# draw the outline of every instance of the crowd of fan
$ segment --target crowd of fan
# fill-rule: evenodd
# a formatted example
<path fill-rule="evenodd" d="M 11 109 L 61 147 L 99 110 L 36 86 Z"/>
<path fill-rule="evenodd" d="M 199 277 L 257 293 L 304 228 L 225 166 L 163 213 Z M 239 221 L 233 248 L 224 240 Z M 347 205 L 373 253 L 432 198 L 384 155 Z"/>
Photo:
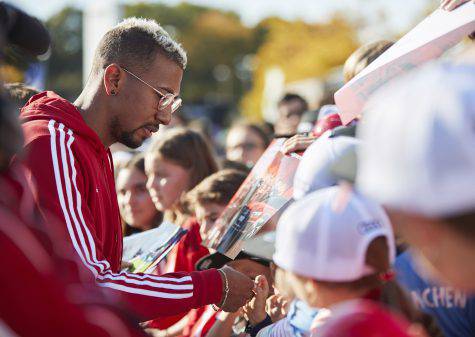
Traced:
<path fill-rule="evenodd" d="M 2 297 L 8 298 L 8 305 L 1 305 L 0 329 L 15 335 L 30 335 L 25 325 L 34 324 L 37 336 L 47 336 L 48 327 L 57 328 L 57 335 L 120 336 L 140 335 L 197 337 L 270 336 L 475 336 L 475 330 L 475 235 L 475 71 L 473 42 L 469 42 L 467 49 L 459 55 L 422 66 L 386 84 L 371 97 L 362 115 L 348 125 L 342 125 L 336 105 L 328 105 L 309 111 L 305 98 L 289 92 L 277 104 L 278 117 L 274 125 L 236 121 L 227 129 L 224 145 L 215 137 L 194 126 L 179 110 L 136 150 L 118 143 L 111 146 L 116 195 L 124 237 L 159 227 L 165 220 L 187 229 L 187 233 L 156 268 L 152 277 L 170 273 L 190 273 L 231 268 L 247 276 L 254 284 L 251 298 L 236 310 L 223 310 L 228 294 L 226 273 L 222 299 L 167 312 L 135 318 L 134 303 L 121 304 L 109 298 L 85 276 L 77 277 L 88 289 L 79 300 L 68 282 L 69 266 L 79 257 L 63 256 L 63 245 L 49 225 L 34 220 L 36 194 L 42 194 L 41 184 L 31 198 L 24 197 L 31 176 L 17 178 L 21 141 L 10 118 L 22 107 L 23 123 L 29 121 L 24 112 L 53 102 L 35 102 L 43 94 L 21 84 L 5 84 L 0 143 L 0 155 L 2 174 L 0 251 L 9 253 L 1 278 L 13 278 L 22 295 L 1 280 Z M 293 181 L 293 199 L 250 240 L 234 260 L 201 245 L 226 206 L 273 139 L 286 138 L 282 150 L 285 154 L 298 153 L 302 156 Z M 388 40 L 363 45 L 349 57 L 344 66 L 344 81 L 349 81 L 393 44 Z M 57 308 L 64 308 L 61 315 L 78 317 L 74 324 L 59 328 L 54 319 Z M 19 270 L 24 254 L 45 278 Z M 24 223 L 41 238 L 36 243 L 24 229 L 12 224 Z M 36 251 L 37 244 L 45 245 L 47 254 L 55 257 L 49 261 Z M 35 314 L 23 308 L 25 301 L 39 306 Z M 6 250 L 16 239 L 22 253 Z M 65 298 L 51 297 L 50 293 L 66 293 Z M 26 165 L 42 165 L 40 157 L 32 164 L 28 160 Z M 88 273 L 75 266 L 73 274 Z M 91 193 L 86 181 L 83 193 Z"/>

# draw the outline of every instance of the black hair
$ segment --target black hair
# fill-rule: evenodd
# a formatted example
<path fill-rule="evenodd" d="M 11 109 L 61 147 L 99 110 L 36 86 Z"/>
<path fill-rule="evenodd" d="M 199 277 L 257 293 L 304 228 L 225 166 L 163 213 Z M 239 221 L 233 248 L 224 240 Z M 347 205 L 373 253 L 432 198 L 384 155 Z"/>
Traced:
<path fill-rule="evenodd" d="M 308 110 L 308 104 L 306 100 L 301 96 L 297 94 L 293 93 L 287 93 L 281 98 L 278 104 L 278 106 L 283 105 L 281 104 L 286 104 L 290 102 L 295 100 L 299 101 L 302 105 L 302 113 L 307 110 Z"/>

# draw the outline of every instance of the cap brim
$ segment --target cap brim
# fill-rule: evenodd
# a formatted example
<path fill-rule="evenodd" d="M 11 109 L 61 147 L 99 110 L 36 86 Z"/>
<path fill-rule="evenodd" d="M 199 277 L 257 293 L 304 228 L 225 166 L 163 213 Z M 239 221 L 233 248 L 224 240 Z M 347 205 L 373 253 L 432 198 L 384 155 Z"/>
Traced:
<path fill-rule="evenodd" d="M 273 232 L 269 232 L 257 235 L 254 237 L 245 241 L 243 249 L 244 252 L 251 256 L 272 262 L 273 258 L 272 258 L 275 251 L 275 231 L 271 231 Z"/>
<path fill-rule="evenodd" d="M 223 267 L 224 265 L 233 260 L 222 254 L 218 252 L 215 252 L 215 253 L 205 256 L 199 260 L 198 261 L 195 265 L 196 270 L 201 271 L 210 269 L 214 268 L 218 269 Z"/>
<path fill-rule="evenodd" d="M 241 251 L 234 260 L 218 252 L 205 256 L 199 260 L 195 265 L 196 270 L 201 271 L 211 269 L 220 269 L 226 264 L 232 261 L 246 259 L 251 260 L 260 264 L 267 266 L 272 262 L 272 258 L 268 259 L 253 255 L 243 251 Z"/>

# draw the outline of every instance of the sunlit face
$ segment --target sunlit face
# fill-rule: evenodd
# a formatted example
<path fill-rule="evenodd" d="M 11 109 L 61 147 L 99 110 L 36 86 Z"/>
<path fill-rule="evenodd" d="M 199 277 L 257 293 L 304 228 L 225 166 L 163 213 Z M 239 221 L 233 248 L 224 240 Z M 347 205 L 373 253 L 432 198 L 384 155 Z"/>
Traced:
<path fill-rule="evenodd" d="M 157 212 L 146 187 L 146 183 L 147 177 L 139 170 L 135 168 L 125 168 L 119 171 L 116 182 L 117 195 L 120 212 L 122 219 L 130 226 L 138 229 L 145 230 L 152 228 L 154 226 L 154 222 Z"/>
<path fill-rule="evenodd" d="M 298 131 L 298 126 L 301 120 L 303 107 L 301 102 L 298 100 L 294 100 L 281 104 L 278 108 L 278 113 L 279 117 L 275 125 L 275 130 L 276 134 L 294 134 Z"/>
<path fill-rule="evenodd" d="M 271 268 L 249 259 L 239 259 L 227 263 L 228 266 L 244 274 L 250 278 L 254 280 L 257 276 L 261 275 L 265 276 L 269 284 L 272 285 L 273 281 L 270 269 Z"/>
<path fill-rule="evenodd" d="M 388 214 L 397 231 L 408 245 L 413 247 L 419 255 L 421 268 L 420 272 L 437 279 L 441 282 L 449 284 L 456 288 L 470 292 L 475 293 L 475 263 L 471 263 L 475 260 L 475 246 L 472 240 L 450 229 L 450 225 L 444 224 L 440 221 L 398 211 L 389 209 Z"/>
<path fill-rule="evenodd" d="M 227 205 L 223 205 L 215 203 L 207 203 L 203 204 L 199 203 L 195 207 L 195 215 L 197 220 L 200 225 L 200 234 L 202 239 L 205 240 L 207 239 L 207 235 L 214 226 L 215 222 L 223 211 Z"/>
<path fill-rule="evenodd" d="M 182 194 L 188 190 L 189 186 L 190 171 L 175 163 L 157 155 L 153 155 L 151 156 L 147 156 L 145 162 L 145 167 L 148 179 L 147 180 L 147 189 L 148 189 L 153 202 L 157 210 L 162 211 L 171 210 L 175 206 Z"/>
<path fill-rule="evenodd" d="M 112 115 L 109 125 L 112 139 L 125 145 L 132 148 L 136 148 L 142 144 L 144 140 L 150 137 L 152 133 L 158 131 L 160 124 L 166 125 L 170 122 L 171 116 L 171 106 L 161 111 L 157 108 L 160 97 L 155 91 L 123 70 L 119 70 L 118 86 L 116 95 L 110 97 L 110 108 Z M 180 91 L 180 87 L 183 71 L 177 63 L 158 53 L 155 59 L 148 68 L 146 72 L 134 70 L 133 66 L 130 70 L 150 85 L 164 93 L 168 92 L 178 96 Z"/>
<path fill-rule="evenodd" d="M 279 292 L 279 293 L 288 298 L 294 298 L 296 295 L 290 282 L 288 274 L 285 270 L 278 267 L 277 267 L 275 271 L 275 286 Z"/>
<path fill-rule="evenodd" d="M 250 166 L 253 166 L 258 160 L 265 150 L 264 141 L 251 129 L 244 127 L 234 127 L 229 132 L 226 141 L 226 158 L 230 160 L 240 162 Z"/>

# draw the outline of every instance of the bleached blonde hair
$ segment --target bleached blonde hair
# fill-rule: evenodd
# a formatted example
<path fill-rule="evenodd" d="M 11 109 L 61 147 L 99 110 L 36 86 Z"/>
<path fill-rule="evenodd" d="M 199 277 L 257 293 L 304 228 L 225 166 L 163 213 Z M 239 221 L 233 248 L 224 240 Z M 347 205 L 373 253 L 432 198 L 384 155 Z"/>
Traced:
<path fill-rule="evenodd" d="M 148 66 L 155 58 L 157 53 L 161 53 L 169 59 L 174 61 L 184 70 L 187 64 L 187 56 L 185 51 L 181 45 L 176 41 L 154 20 L 134 17 L 125 19 L 105 34 L 101 40 L 96 50 L 93 65 L 93 72 L 97 73 L 112 63 L 117 63 L 125 67 L 138 70 L 146 70 Z"/>

